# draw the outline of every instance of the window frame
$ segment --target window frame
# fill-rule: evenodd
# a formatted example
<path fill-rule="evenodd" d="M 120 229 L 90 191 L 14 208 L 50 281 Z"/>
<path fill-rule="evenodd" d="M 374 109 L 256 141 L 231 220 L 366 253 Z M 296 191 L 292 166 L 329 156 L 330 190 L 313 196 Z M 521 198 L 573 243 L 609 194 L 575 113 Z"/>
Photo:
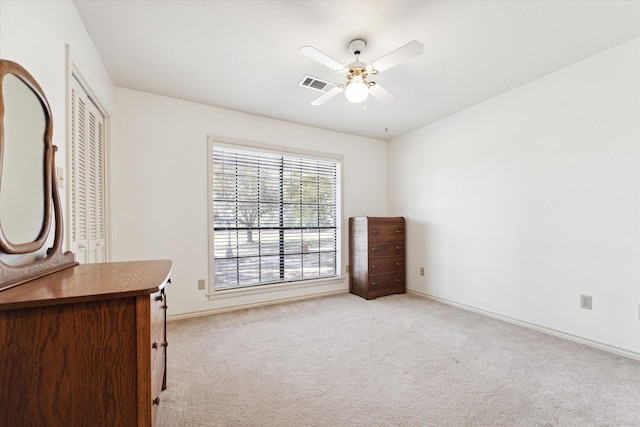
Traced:
<path fill-rule="evenodd" d="M 345 278 L 344 267 L 344 252 L 343 213 L 343 155 L 306 150 L 294 147 L 274 145 L 252 141 L 240 140 L 212 135 L 208 135 L 207 142 L 207 204 L 208 265 L 208 299 L 230 297 L 242 294 L 258 294 L 281 290 L 285 288 L 304 288 L 344 282 Z M 260 284 L 243 287 L 220 289 L 215 289 L 214 248 L 213 175 L 213 156 L 214 146 L 218 147 L 275 155 L 289 156 L 335 162 L 337 178 L 336 193 L 336 275 L 331 277 L 264 284 Z"/>

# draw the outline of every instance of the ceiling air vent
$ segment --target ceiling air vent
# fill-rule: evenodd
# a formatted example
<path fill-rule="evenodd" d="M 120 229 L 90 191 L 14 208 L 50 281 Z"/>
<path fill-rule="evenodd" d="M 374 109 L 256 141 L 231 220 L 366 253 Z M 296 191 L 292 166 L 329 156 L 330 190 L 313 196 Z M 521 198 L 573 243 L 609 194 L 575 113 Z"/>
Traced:
<path fill-rule="evenodd" d="M 328 92 L 336 86 L 331 83 L 323 81 L 314 77 L 309 76 L 305 76 L 299 84 L 300 86 L 305 87 L 322 92 Z"/>

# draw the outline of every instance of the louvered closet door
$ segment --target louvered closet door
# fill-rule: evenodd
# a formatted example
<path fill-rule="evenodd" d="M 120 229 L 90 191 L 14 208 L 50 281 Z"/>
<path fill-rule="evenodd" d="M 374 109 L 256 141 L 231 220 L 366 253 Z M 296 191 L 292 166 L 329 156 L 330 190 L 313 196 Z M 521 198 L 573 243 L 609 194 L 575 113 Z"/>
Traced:
<path fill-rule="evenodd" d="M 76 260 L 81 263 L 106 262 L 105 217 L 105 121 L 103 116 L 76 79 L 72 80 L 71 97 L 72 144 L 71 161 L 71 222 L 71 238 L 72 250 L 76 255 Z"/>

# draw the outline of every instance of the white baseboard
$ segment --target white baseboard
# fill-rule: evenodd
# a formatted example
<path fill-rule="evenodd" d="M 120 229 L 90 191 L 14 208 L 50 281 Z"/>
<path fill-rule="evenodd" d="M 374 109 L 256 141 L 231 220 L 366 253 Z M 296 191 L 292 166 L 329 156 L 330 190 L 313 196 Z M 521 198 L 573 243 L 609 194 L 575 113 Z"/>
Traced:
<path fill-rule="evenodd" d="M 435 301 L 499 320 L 544 333 L 586 345 L 624 357 L 640 361 L 640 353 L 585 338 L 542 326 L 506 316 L 479 308 L 438 297 L 422 292 L 410 289 L 406 289 L 408 293 L 427 298 Z"/>
<path fill-rule="evenodd" d="M 309 299 L 348 293 L 348 290 L 335 290 L 337 291 L 332 291 L 300 296 L 268 300 L 268 301 L 261 302 L 214 309 L 167 316 L 167 322 L 171 321 L 192 318 L 209 315 L 241 310 L 279 304 L 287 303 Z"/>
<path fill-rule="evenodd" d="M 621 356 L 640 361 L 640 353 L 596 341 L 539 325 L 506 316 L 479 308 L 438 297 L 412 289 L 407 289 L 407 293 L 430 299 L 434 301 L 452 306 L 509 323 L 586 345 Z M 348 293 L 348 290 L 340 290 L 288 298 L 277 299 L 256 303 L 247 304 L 221 308 L 168 316 L 166 321 L 172 321 L 228 312 L 261 307 L 304 300 Z"/>

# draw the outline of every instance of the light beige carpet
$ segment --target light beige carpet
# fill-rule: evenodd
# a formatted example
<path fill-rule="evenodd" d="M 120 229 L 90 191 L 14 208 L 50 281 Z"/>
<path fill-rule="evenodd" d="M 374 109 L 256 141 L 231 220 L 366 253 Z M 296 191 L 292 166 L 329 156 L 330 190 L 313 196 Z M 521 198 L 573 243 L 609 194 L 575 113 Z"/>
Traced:
<path fill-rule="evenodd" d="M 168 326 L 168 389 L 163 393 L 159 413 L 160 427 L 204 426 L 640 426 L 640 363 L 629 359 L 411 295 L 395 295 L 368 301 L 349 294 L 171 322 Z"/>

